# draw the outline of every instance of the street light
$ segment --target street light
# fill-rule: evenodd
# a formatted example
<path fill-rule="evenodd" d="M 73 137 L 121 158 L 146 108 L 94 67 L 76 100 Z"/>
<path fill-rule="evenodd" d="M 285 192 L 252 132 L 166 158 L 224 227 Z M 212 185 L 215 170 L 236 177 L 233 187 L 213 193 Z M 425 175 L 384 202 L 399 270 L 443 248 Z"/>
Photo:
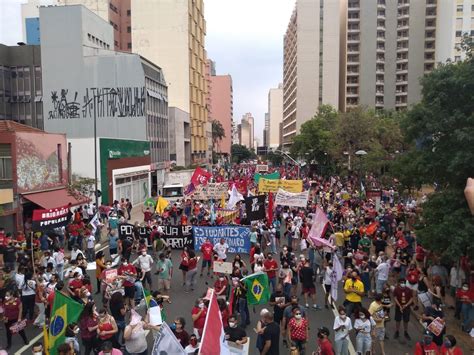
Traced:
<path fill-rule="evenodd" d="M 297 177 L 299 180 L 300 174 L 301 165 L 293 158 L 287 153 L 283 151 L 279 150 L 274 150 L 274 152 L 279 153 L 283 155 L 293 162 L 297 167 L 298 165 L 298 170 Z"/>

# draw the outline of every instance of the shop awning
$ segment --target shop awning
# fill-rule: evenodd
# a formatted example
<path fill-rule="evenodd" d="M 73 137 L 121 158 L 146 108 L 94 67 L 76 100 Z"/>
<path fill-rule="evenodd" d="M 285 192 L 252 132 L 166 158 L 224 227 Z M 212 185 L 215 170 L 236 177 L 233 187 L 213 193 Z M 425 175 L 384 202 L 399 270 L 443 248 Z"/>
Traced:
<path fill-rule="evenodd" d="M 40 206 L 45 209 L 52 209 L 60 207 L 69 205 L 70 202 L 72 206 L 75 206 L 88 203 L 90 199 L 83 196 L 78 196 L 78 197 L 70 195 L 66 188 L 56 190 L 34 193 L 21 195 L 26 199 Z"/>

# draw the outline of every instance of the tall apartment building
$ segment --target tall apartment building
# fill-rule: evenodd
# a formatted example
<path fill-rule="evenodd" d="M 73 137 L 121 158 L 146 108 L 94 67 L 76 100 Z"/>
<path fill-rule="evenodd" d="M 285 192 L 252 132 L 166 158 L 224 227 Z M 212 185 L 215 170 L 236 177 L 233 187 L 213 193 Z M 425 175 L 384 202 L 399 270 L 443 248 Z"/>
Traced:
<path fill-rule="evenodd" d="M 339 73 L 340 39 L 344 5 L 345 0 L 297 0 L 284 37 L 283 95 L 283 145 L 288 147 L 304 122 L 312 118 L 321 104 L 329 104 L 337 107 L 339 99 L 339 87 L 338 83 Z"/>
<path fill-rule="evenodd" d="M 206 31 L 206 23 L 204 17 L 204 7 L 203 0 L 141 0 L 132 2 L 131 6 L 132 26 L 132 46 L 133 52 L 142 55 L 159 64 L 163 69 L 168 85 L 169 106 L 176 107 L 190 114 L 191 144 L 191 155 L 194 163 L 206 163 L 208 149 L 206 95 L 206 83 L 205 76 L 206 54 L 204 47 L 204 42 Z"/>
<path fill-rule="evenodd" d="M 243 135 L 239 135 L 239 140 L 241 145 L 244 145 L 250 149 L 254 149 L 254 118 L 251 113 L 247 113 L 242 116 L 241 123 L 241 130 L 245 131 Z M 247 133 L 247 129 L 248 131 L 248 136 Z"/>
<path fill-rule="evenodd" d="M 278 148 L 281 144 L 280 139 L 280 125 L 283 120 L 283 85 L 279 84 L 277 88 L 273 88 L 269 90 L 268 97 L 268 120 L 267 137 L 266 146 L 272 149 Z"/>
<path fill-rule="evenodd" d="M 269 113 L 267 112 L 264 117 L 264 124 L 265 122 L 263 137 L 263 146 L 268 147 L 269 137 L 269 128 L 270 124 L 269 119 Z"/>
<path fill-rule="evenodd" d="M 225 132 L 225 137 L 217 142 L 215 146 L 211 148 L 216 152 L 230 155 L 231 151 L 232 137 L 233 111 L 233 92 L 232 79 L 231 75 L 216 75 L 215 63 L 208 59 L 206 67 L 207 92 L 206 99 L 206 104 L 208 112 L 208 119 L 211 123 L 214 119 L 220 122 Z M 211 137 L 212 135 L 212 127 L 211 129 Z"/>
<path fill-rule="evenodd" d="M 404 109 L 420 100 L 421 96 L 420 77 L 434 69 L 436 61 L 436 53 L 443 47 L 436 44 L 437 32 L 444 31 L 438 27 L 446 26 L 437 17 L 437 0 L 399 0 L 395 1 L 377 0 L 349 0 L 347 4 L 347 35 L 344 41 L 345 52 L 343 58 L 347 59 L 343 66 L 341 78 L 341 96 L 340 109 L 345 110 L 359 105 L 384 109 Z"/>
<path fill-rule="evenodd" d="M 118 51 L 131 52 L 132 47 L 131 38 L 131 0 L 30 0 L 22 5 L 22 18 L 24 41 L 28 44 L 39 44 L 40 38 L 39 13 L 39 6 L 46 6 L 71 5 L 81 5 L 85 6 L 90 10 L 94 12 L 111 25 L 114 30 L 114 44 L 113 48 Z"/>

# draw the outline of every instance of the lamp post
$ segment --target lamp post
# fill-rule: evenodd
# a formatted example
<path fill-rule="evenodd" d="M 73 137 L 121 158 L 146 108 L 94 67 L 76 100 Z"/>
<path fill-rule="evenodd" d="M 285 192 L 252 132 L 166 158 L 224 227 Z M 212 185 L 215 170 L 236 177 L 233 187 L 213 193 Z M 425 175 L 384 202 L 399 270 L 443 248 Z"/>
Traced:
<path fill-rule="evenodd" d="M 362 157 L 367 155 L 368 153 L 364 150 L 357 150 L 355 153 L 355 154 L 359 159 L 359 175 L 361 175 L 362 171 L 362 166 L 361 159 Z M 359 177 L 359 182 L 362 183 L 362 177 Z"/>
<path fill-rule="evenodd" d="M 287 153 L 283 151 L 279 150 L 275 150 L 273 151 L 279 153 L 283 155 L 293 162 L 298 168 L 297 175 L 298 181 L 300 177 L 300 172 L 301 166 L 298 162 Z"/>

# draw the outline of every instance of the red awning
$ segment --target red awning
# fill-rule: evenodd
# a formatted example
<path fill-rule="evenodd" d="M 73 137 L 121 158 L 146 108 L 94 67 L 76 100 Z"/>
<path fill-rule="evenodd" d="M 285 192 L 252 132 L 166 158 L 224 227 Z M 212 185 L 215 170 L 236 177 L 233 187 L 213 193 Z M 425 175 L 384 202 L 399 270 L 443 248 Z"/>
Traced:
<path fill-rule="evenodd" d="M 45 209 L 53 209 L 58 207 L 67 206 L 70 202 L 74 206 L 87 203 L 91 200 L 83 196 L 76 197 L 69 194 L 68 189 L 60 189 L 56 190 L 21 195 L 26 199 L 40 206 Z"/>

